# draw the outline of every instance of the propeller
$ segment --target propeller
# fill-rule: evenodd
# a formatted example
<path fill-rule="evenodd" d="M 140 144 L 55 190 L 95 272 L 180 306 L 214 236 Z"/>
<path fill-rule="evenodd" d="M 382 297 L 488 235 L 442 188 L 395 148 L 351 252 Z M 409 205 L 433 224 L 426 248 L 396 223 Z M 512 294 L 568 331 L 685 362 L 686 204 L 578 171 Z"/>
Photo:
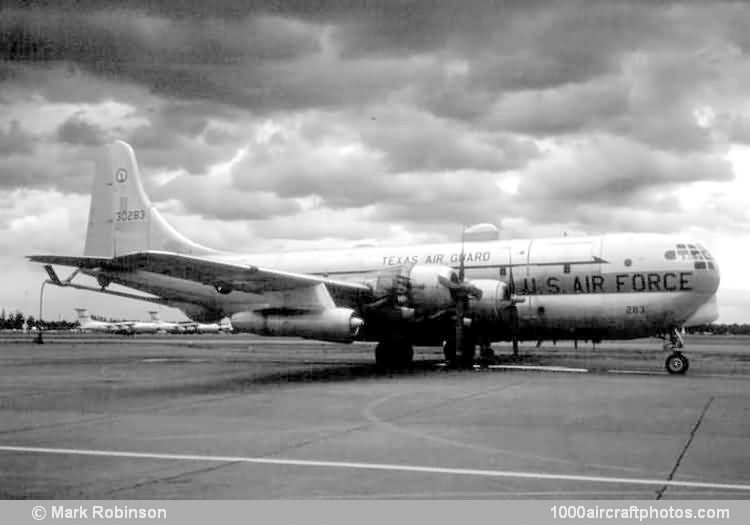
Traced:
<path fill-rule="evenodd" d="M 468 307 L 470 297 L 474 297 L 478 299 L 482 297 L 482 291 L 471 283 L 465 280 L 465 261 L 464 236 L 462 232 L 461 248 L 458 273 L 452 273 L 450 278 L 443 276 L 438 277 L 439 283 L 449 289 L 455 305 L 455 351 L 463 354 L 464 348 L 465 314 Z"/>
<path fill-rule="evenodd" d="M 511 337 L 513 353 L 514 356 L 518 356 L 518 346 L 520 330 L 520 323 L 516 304 L 520 303 L 526 300 L 517 296 L 516 291 L 515 282 L 513 274 L 513 266 L 511 253 L 509 249 L 509 274 L 508 291 L 510 303 L 506 308 L 509 314 L 509 320 L 511 331 Z"/>

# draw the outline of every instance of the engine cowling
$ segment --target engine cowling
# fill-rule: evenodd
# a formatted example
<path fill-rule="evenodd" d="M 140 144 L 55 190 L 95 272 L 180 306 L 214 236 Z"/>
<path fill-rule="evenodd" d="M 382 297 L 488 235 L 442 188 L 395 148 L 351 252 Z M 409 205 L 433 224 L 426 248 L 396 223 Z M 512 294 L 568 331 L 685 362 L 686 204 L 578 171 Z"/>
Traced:
<path fill-rule="evenodd" d="M 472 296 L 469 299 L 469 312 L 473 317 L 485 320 L 497 320 L 501 318 L 503 309 L 511 305 L 510 291 L 506 283 L 498 280 L 488 279 L 474 279 L 469 282 L 482 292 L 480 297 Z"/>
<path fill-rule="evenodd" d="M 414 265 L 408 273 L 409 287 L 408 292 L 409 306 L 415 309 L 418 314 L 429 314 L 455 306 L 455 301 L 450 290 L 439 281 L 439 277 L 443 277 L 454 282 L 458 282 L 458 274 L 454 269 L 448 266 L 436 265 Z"/>
<path fill-rule="evenodd" d="M 429 265 L 417 264 L 389 268 L 379 272 L 366 282 L 373 288 L 373 295 L 378 298 L 389 297 L 393 299 L 391 306 L 412 309 L 418 315 L 430 314 L 453 307 L 455 303 L 450 290 L 439 282 L 439 276 L 454 282 L 458 282 L 458 274 L 452 267 L 444 265 Z"/>
<path fill-rule="evenodd" d="M 292 336 L 339 342 L 353 342 L 364 322 L 355 314 L 354 310 L 347 308 L 332 308 L 316 312 L 293 313 L 266 313 L 249 311 L 235 314 L 231 317 L 232 326 L 237 330 L 250 332 L 262 335 L 279 336 Z"/>

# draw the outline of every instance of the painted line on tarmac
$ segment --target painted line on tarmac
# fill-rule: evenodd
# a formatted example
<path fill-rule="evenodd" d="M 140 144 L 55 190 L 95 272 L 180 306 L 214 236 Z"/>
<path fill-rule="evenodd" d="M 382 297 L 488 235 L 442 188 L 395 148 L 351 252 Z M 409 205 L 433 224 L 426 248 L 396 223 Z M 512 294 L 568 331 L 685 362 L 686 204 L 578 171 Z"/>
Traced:
<path fill-rule="evenodd" d="M 150 363 L 154 364 L 169 363 L 179 364 L 188 363 L 207 363 L 212 362 L 208 359 L 202 358 L 192 358 L 169 357 L 165 358 L 145 358 L 140 361 L 143 363 Z"/>
<path fill-rule="evenodd" d="M 666 372 L 657 371 L 649 370 L 628 370 L 611 369 L 606 372 L 612 374 L 635 375 L 641 375 L 662 376 L 666 376 L 670 375 Z"/>
<path fill-rule="evenodd" d="M 590 370 L 583 368 L 577 368 L 557 366 L 527 365 L 489 365 L 488 368 L 493 369 L 506 369 L 517 370 L 540 371 L 557 372 L 580 373 L 588 373 Z"/>
<path fill-rule="evenodd" d="M 496 478 L 508 478 L 544 480 L 572 481 L 598 483 L 656 486 L 703 488 L 750 492 L 750 484 L 666 480 L 656 479 L 573 475 L 534 472 L 435 467 L 412 465 L 291 459 L 259 457 L 225 456 L 155 453 L 124 451 L 17 446 L 0 446 L 0 452 L 12 452 L 44 454 L 113 457 L 139 459 L 190 461 L 221 463 L 240 463 L 345 469 L 419 473 Z"/>

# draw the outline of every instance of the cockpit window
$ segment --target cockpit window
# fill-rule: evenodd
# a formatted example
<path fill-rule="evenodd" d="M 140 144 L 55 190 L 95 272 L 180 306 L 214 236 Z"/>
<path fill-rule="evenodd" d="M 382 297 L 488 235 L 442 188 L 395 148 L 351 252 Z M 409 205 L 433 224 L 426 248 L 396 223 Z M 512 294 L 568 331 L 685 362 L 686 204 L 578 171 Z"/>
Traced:
<path fill-rule="evenodd" d="M 700 243 L 690 244 L 681 243 L 675 245 L 677 250 L 667 250 L 664 255 L 666 260 L 673 260 L 677 259 L 683 261 L 712 261 L 713 258 L 703 245 L 699 244 Z M 700 268 L 705 269 L 705 265 Z"/>
<path fill-rule="evenodd" d="M 702 261 L 696 261 L 694 264 L 694 268 L 697 269 L 701 269 L 705 270 L 706 268 L 706 262 Z"/>

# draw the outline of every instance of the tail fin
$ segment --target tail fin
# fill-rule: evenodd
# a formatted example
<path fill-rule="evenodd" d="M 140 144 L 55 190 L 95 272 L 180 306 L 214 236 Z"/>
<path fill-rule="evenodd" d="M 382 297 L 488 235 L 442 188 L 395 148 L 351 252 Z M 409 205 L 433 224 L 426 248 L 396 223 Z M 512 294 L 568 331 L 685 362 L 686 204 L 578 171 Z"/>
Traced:
<path fill-rule="evenodd" d="M 78 319 L 82 321 L 90 319 L 90 315 L 87 310 L 88 309 L 82 308 L 74 308 L 77 313 Z"/>
<path fill-rule="evenodd" d="M 216 251 L 193 242 L 179 233 L 166 221 L 152 204 L 144 191 L 134 151 L 130 145 L 122 141 L 115 141 L 97 161 L 93 184 L 88 226 L 84 255 L 96 257 L 112 257 L 134 252 L 153 250 L 195 255 L 212 253 Z"/>

